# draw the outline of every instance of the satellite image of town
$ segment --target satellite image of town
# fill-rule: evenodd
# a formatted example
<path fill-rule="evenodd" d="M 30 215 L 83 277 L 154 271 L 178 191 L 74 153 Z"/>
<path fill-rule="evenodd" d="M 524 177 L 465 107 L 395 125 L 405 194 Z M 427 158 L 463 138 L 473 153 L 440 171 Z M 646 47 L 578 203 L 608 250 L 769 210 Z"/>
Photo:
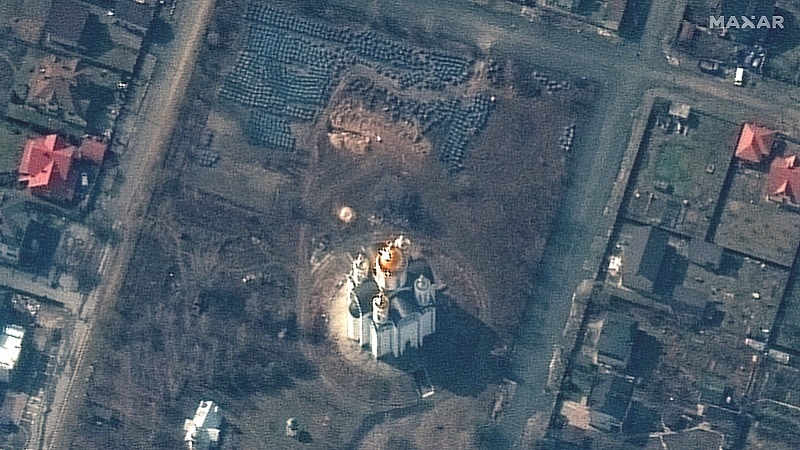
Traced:
<path fill-rule="evenodd" d="M 0 450 L 296 450 L 798 450 L 800 442 L 800 0 L 0 0 Z"/>

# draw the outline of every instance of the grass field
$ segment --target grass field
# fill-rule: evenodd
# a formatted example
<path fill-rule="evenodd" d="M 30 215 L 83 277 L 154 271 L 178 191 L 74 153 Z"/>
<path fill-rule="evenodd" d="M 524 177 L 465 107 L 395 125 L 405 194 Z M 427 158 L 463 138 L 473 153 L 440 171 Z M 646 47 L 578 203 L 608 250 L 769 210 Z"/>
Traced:
<path fill-rule="evenodd" d="M 777 205 L 766 200 L 764 194 L 764 178 L 762 173 L 748 171 L 735 174 L 731 185 L 714 239 L 717 244 L 736 251 L 788 267 L 791 266 L 800 240 L 800 216 L 796 213 L 781 209 Z"/>
<path fill-rule="evenodd" d="M 777 327 L 778 334 L 776 343 L 779 345 L 795 351 L 800 351 L 800 287 L 796 283 L 791 293 L 787 297 L 782 316 Z"/>
<path fill-rule="evenodd" d="M 692 174 L 692 167 L 696 165 L 692 155 L 697 153 L 697 149 L 685 143 L 677 142 L 665 142 L 659 150 L 656 162 L 655 174 L 658 180 L 666 182 L 674 186 L 674 195 L 679 196 L 683 196 L 687 194 L 691 188 Z"/>
<path fill-rule="evenodd" d="M 22 128 L 5 121 L 0 121 L 0 172 L 5 172 L 15 170 L 18 164 L 21 151 L 25 137 L 25 133 Z"/>
<path fill-rule="evenodd" d="M 639 195 L 631 198 L 625 213 L 629 218 L 648 223 L 656 223 L 688 235 L 705 238 L 709 224 L 709 219 L 719 199 L 731 157 L 735 139 L 739 125 L 695 111 L 693 124 L 687 135 L 676 133 L 666 133 L 658 128 L 654 128 L 647 147 L 643 151 L 635 173 L 634 188 Z"/>

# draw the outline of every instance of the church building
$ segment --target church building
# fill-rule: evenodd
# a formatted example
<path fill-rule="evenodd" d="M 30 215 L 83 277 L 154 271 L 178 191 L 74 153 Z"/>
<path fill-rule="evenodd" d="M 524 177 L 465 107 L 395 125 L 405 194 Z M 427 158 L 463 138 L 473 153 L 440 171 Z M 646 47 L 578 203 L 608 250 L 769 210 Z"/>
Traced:
<path fill-rule="evenodd" d="M 378 249 L 371 261 L 360 253 L 353 262 L 351 271 L 347 278 L 347 297 L 349 311 L 347 322 L 347 336 L 364 347 L 369 347 L 373 356 L 379 358 L 389 355 L 400 358 L 408 349 L 421 347 L 424 338 L 435 332 L 436 324 L 435 290 L 431 267 L 423 259 L 413 259 L 410 254 L 410 240 L 401 235 L 393 241 L 387 242 Z"/>

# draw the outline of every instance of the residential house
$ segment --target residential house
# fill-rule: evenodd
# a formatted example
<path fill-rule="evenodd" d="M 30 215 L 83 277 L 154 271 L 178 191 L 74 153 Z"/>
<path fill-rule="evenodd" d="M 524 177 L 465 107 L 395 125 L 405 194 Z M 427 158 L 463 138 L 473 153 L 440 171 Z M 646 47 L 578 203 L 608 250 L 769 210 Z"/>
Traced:
<path fill-rule="evenodd" d="M 745 123 L 742 128 L 737 144 L 735 152 L 735 157 L 746 163 L 755 164 L 759 164 L 768 159 L 771 154 L 773 145 L 775 141 L 775 133 L 768 128 L 751 123 Z"/>
<path fill-rule="evenodd" d="M 133 32 L 141 35 L 145 35 L 149 29 L 153 21 L 155 12 L 154 6 L 146 3 L 134 0 L 117 0 L 114 5 L 113 11 L 114 11 L 117 24 Z"/>
<path fill-rule="evenodd" d="M 72 164 L 76 149 L 57 134 L 53 134 L 45 136 L 32 138 L 27 141 L 24 148 L 19 170 L 18 181 L 29 189 L 34 194 L 57 201 L 69 202 L 73 200 L 77 178 L 72 168 Z"/>
<path fill-rule="evenodd" d="M 23 416 L 29 397 L 29 396 L 23 393 L 15 392 L 6 392 L 0 412 L 0 428 L 5 428 L 4 431 L 9 432 L 13 431 L 15 427 L 19 426 L 22 421 Z"/>
<path fill-rule="evenodd" d="M 46 44 L 55 44 L 74 51 L 80 51 L 85 50 L 82 41 L 83 32 L 90 14 L 88 6 L 73 0 L 53 0 L 51 6 L 47 19 L 44 26 L 44 35 L 43 39 Z"/>
<path fill-rule="evenodd" d="M 79 175 L 73 166 L 76 161 L 87 161 L 98 166 L 102 164 L 108 143 L 98 137 L 86 136 L 79 147 L 75 147 L 57 134 L 51 134 L 46 136 L 31 138 L 26 142 L 18 173 L 18 182 L 28 188 L 33 194 L 59 202 L 71 202 L 74 198 Z"/>
<path fill-rule="evenodd" d="M 7 236 L 4 234 L 0 234 L 0 262 L 14 266 L 18 265 L 20 256 L 22 240 L 16 237 L 11 236 Z"/>
<path fill-rule="evenodd" d="M 8 383 L 11 379 L 12 374 L 17 366 L 22 347 L 22 343 L 25 333 L 25 329 L 17 325 L 6 325 L 3 333 L 0 337 L 0 382 Z"/>
<path fill-rule="evenodd" d="M 666 252 L 669 238 L 669 234 L 665 231 L 655 227 L 634 225 L 625 229 L 630 230 L 630 240 L 622 255 L 621 280 L 623 286 L 645 292 L 652 292 L 660 271 Z"/>
<path fill-rule="evenodd" d="M 633 319 L 617 313 L 609 312 L 603 322 L 602 328 L 598 342 L 597 357 L 598 363 L 621 372 L 627 368 L 638 330 L 638 323 Z"/>
<path fill-rule="evenodd" d="M 66 58 L 48 54 L 40 63 L 37 70 L 33 72 L 28 88 L 27 103 L 32 106 L 43 108 L 51 112 L 61 112 L 66 120 L 83 126 L 87 124 L 81 117 L 79 111 L 85 109 L 76 104 L 72 91 L 78 86 L 79 78 L 82 74 L 78 68 L 79 58 Z"/>
<path fill-rule="evenodd" d="M 184 440 L 191 450 L 202 450 L 214 447 L 219 444 L 222 420 L 222 414 L 220 408 L 212 401 L 201 401 L 192 419 L 186 419 L 184 426 L 185 436 Z"/>
<path fill-rule="evenodd" d="M 15 266 L 19 265 L 22 246 L 30 219 L 26 212 L 19 211 L 15 211 L 10 208 L 3 208 L 0 212 L 0 263 Z"/>
<path fill-rule="evenodd" d="M 766 182 L 766 194 L 768 200 L 783 204 L 787 204 L 795 207 L 800 206 L 800 171 L 796 155 L 781 157 L 776 157 L 773 161 L 770 167 Z"/>
<path fill-rule="evenodd" d="M 633 378 L 610 374 L 598 374 L 587 401 L 590 410 L 589 415 L 589 424 L 593 427 L 603 431 L 616 432 L 621 432 L 630 408 L 634 387 Z"/>

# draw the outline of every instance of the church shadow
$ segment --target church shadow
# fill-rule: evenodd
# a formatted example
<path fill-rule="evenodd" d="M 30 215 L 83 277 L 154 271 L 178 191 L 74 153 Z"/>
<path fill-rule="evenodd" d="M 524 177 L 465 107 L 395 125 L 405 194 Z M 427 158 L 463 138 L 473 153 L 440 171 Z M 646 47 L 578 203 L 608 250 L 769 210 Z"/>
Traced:
<path fill-rule="evenodd" d="M 484 323 L 457 306 L 438 306 L 437 311 L 437 331 L 426 339 L 420 352 L 420 358 L 426 368 L 431 381 L 436 389 L 445 389 L 457 395 L 468 396 L 475 396 L 484 391 L 489 384 L 500 382 L 508 372 L 508 361 L 501 357 L 496 357 L 491 354 L 492 350 L 498 347 L 500 341 L 496 333 Z M 440 304 L 447 304 L 446 300 Z"/>

